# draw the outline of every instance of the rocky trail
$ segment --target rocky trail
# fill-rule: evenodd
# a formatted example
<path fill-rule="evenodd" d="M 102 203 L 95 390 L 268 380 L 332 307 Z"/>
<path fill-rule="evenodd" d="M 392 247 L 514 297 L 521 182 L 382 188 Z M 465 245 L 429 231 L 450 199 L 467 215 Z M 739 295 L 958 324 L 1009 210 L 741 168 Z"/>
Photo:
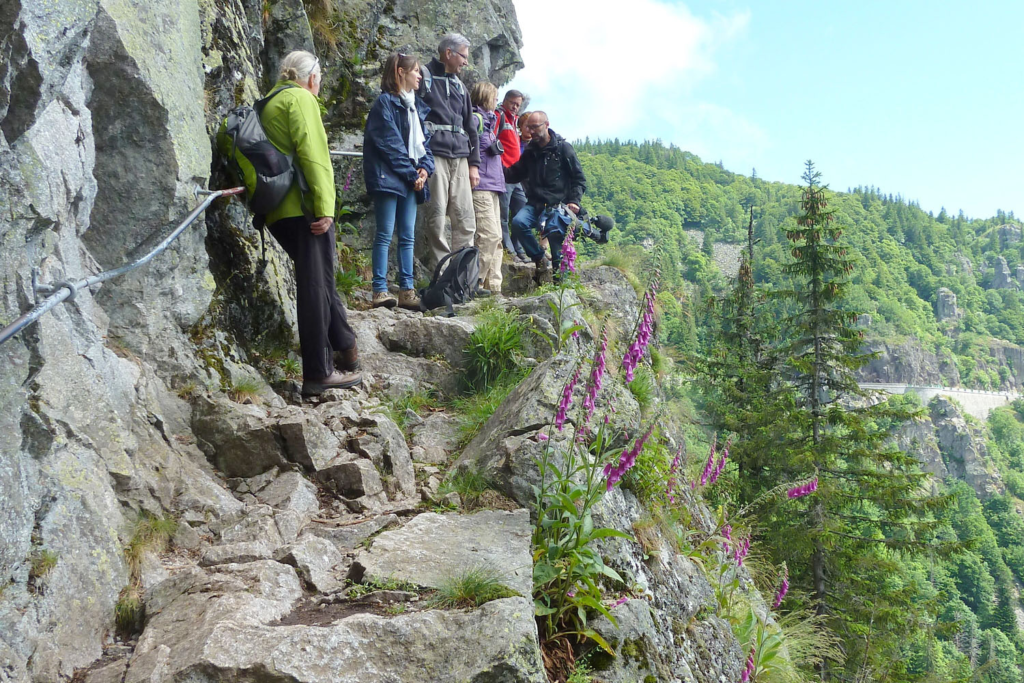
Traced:
<path fill-rule="evenodd" d="M 592 352 L 593 335 L 589 331 L 556 356 L 543 338 L 529 346 L 533 371 L 467 444 L 460 444 L 459 418 L 446 408 L 406 409 L 396 423 L 392 399 L 423 391 L 454 392 L 465 344 L 476 325 L 479 308 L 501 306 L 530 319 L 534 338 L 553 333 L 552 293 L 462 305 L 454 318 L 382 309 L 349 313 L 358 336 L 366 381 L 356 390 L 328 392 L 318 399 L 302 401 L 289 381 L 239 402 L 220 392 L 195 392 L 188 406 L 192 419 L 164 429 L 168 440 L 193 463 L 191 496 L 175 496 L 173 512 L 179 524 L 166 551 L 144 553 L 137 576 L 145 615 L 141 633 L 107 637 L 101 659 L 74 672 L 74 679 L 88 683 L 163 681 L 546 681 L 533 608 L 530 504 L 538 430 L 548 425 L 564 379 L 580 357 Z M 609 561 L 639 582 L 623 593 L 635 598 L 616 608 L 620 626 L 597 624 L 606 638 L 627 652 L 606 662 L 608 681 L 633 680 L 632 675 L 672 675 L 658 680 L 718 680 L 688 667 L 686 649 L 711 636 L 702 647 L 725 646 L 714 666 L 728 672 L 739 666 L 739 652 L 726 623 L 710 615 L 694 620 L 712 594 L 698 567 L 669 553 L 652 565 L 637 544 L 608 544 Z M 620 326 L 630 326 L 638 304 L 635 293 L 619 272 L 605 266 L 585 272 L 590 308 L 603 311 Z M 601 513 L 603 522 L 628 530 L 643 512 L 629 493 L 616 490 Z M 445 475 L 461 468 L 485 473 L 492 488 L 468 501 L 445 487 Z M 454 583 L 479 574 L 495 585 L 492 598 L 477 604 L 444 602 Z M 639 425 L 639 409 L 621 384 L 608 388 L 628 421 Z"/>

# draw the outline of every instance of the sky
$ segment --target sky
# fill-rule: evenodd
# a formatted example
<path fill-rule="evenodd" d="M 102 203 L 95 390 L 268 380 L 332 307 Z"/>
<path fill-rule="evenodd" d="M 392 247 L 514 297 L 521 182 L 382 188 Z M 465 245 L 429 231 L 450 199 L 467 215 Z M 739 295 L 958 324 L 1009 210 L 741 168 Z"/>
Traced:
<path fill-rule="evenodd" d="M 661 139 L 735 172 L 798 184 L 805 159 L 812 159 L 833 190 L 869 185 L 920 204 L 924 210 L 986 218 L 1000 209 L 1024 217 L 1024 0 L 864 0 L 857 2 L 786 0 L 744 2 L 736 0 L 514 0 L 523 35 L 525 66 L 508 85 L 528 93 L 531 109 L 545 109 L 554 130 L 567 138 Z"/>

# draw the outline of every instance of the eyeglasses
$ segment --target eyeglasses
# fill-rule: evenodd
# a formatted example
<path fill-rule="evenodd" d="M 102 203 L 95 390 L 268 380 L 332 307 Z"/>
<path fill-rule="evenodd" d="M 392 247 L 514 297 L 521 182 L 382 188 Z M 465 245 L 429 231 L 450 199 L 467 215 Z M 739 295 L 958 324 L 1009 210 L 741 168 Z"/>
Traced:
<path fill-rule="evenodd" d="M 529 130 L 538 130 L 543 127 L 548 125 L 547 121 L 536 124 L 528 124 L 524 127 Z"/>
<path fill-rule="evenodd" d="M 451 50 L 452 53 L 461 57 L 463 61 L 467 64 L 468 64 L 469 59 L 468 52 L 465 54 L 462 53 L 457 51 Z"/>

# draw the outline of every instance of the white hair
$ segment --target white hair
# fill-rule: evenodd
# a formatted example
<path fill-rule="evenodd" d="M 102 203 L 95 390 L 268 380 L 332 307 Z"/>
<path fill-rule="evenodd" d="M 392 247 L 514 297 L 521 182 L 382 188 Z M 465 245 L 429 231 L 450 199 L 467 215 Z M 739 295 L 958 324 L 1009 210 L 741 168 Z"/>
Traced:
<path fill-rule="evenodd" d="M 450 33 L 443 36 L 438 46 L 438 52 L 440 56 L 444 56 L 445 51 L 450 49 L 456 53 L 460 47 L 470 47 L 471 43 L 466 37 L 458 33 Z"/>
<path fill-rule="evenodd" d="M 319 71 L 319 61 L 317 57 L 308 51 L 299 50 L 291 52 L 281 61 L 279 69 L 281 79 L 293 81 L 301 83 L 306 80 L 313 74 Z"/>

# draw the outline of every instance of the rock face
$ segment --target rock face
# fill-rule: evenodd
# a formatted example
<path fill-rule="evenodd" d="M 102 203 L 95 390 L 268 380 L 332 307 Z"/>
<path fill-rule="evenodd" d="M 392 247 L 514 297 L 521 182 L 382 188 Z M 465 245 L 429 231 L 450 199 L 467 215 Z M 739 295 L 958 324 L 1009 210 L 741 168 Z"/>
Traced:
<path fill-rule="evenodd" d="M 994 269 L 994 273 L 990 282 L 990 289 L 1014 289 L 1018 287 L 1018 283 L 1011 274 L 1008 264 L 1003 256 L 998 256 L 993 263 Z"/>
<path fill-rule="evenodd" d="M 1000 249 L 1005 250 L 1011 245 L 1019 243 L 1022 238 L 1022 231 L 1020 225 L 1008 224 L 1004 224 L 996 228 L 999 240 Z"/>
<path fill-rule="evenodd" d="M 962 311 L 957 307 L 957 299 L 955 294 L 947 288 L 943 287 L 937 291 L 936 316 L 938 321 L 957 320 L 963 315 Z"/>
<path fill-rule="evenodd" d="M 952 358 L 948 355 L 940 356 L 923 349 L 916 339 L 909 339 L 898 344 L 882 340 L 870 340 L 865 345 L 865 351 L 877 353 L 877 357 L 873 359 L 858 372 L 858 380 L 863 382 L 882 383 L 902 383 L 924 386 L 936 385 L 947 386 L 959 386 L 960 382 L 959 372 Z"/>
<path fill-rule="evenodd" d="M 944 397 L 939 396 L 933 399 L 930 408 L 931 420 L 934 426 L 935 438 L 944 464 L 950 475 L 962 480 L 971 486 L 982 500 L 1003 492 L 1004 488 L 998 471 L 987 462 L 988 453 L 983 430 L 968 425 L 956 404 Z"/>

